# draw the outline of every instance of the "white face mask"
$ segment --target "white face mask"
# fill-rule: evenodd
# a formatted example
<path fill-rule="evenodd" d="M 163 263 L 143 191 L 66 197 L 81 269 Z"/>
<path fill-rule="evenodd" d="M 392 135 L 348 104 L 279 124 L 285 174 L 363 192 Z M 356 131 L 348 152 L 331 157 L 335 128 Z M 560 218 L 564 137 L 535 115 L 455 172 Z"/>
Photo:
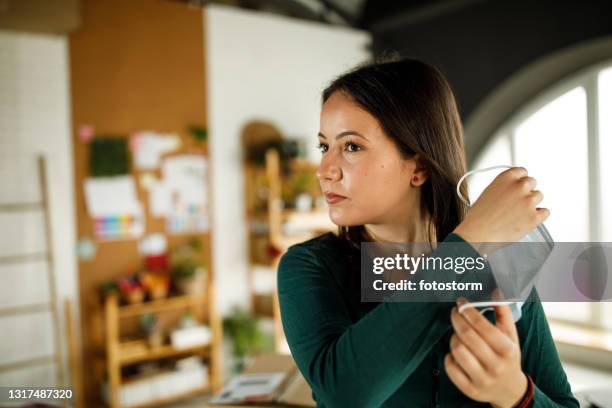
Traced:
<path fill-rule="evenodd" d="M 540 224 L 534 229 L 528 232 L 519 242 L 528 243 L 546 243 L 543 245 L 536 245 L 532 247 L 523 246 L 523 248 L 529 248 L 534 252 L 525 258 L 533 260 L 537 264 L 527 269 L 537 272 L 552 250 L 554 242 L 550 234 L 544 225 Z M 494 310 L 492 306 L 499 305 L 509 305 L 512 311 L 515 323 L 521 318 L 522 313 L 521 308 L 524 302 L 518 301 L 497 301 L 491 300 L 466 303 L 458 307 L 461 314 L 466 308 L 473 307 L 477 307 L 481 314 L 488 310 Z M 535 278 L 534 274 L 527 274 L 524 277 L 519 274 L 513 274 L 511 278 L 515 287 L 519 287 L 524 294 L 528 294 L 534 286 Z M 507 165 L 499 165 L 495 166 L 469 171 L 459 179 L 456 188 L 457 194 L 462 202 L 471 207 L 470 202 L 461 193 L 460 188 L 463 181 L 472 174 L 497 169 L 505 169 L 514 167 Z M 511 291 L 512 295 L 516 295 L 515 291 Z"/>

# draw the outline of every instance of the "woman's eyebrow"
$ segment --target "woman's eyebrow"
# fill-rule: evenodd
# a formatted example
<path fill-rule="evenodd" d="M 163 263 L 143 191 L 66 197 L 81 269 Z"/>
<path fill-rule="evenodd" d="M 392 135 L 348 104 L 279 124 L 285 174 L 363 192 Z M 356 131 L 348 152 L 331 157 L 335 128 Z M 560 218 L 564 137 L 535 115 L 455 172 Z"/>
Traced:
<path fill-rule="evenodd" d="M 368 140 L 366 137 L 359 133 L 358 132 L 349 130 L 350 131 L 345 131 L 338 134 L 335 138 L 336 140 L 346 136 L 353 135 L 360 137 L 366 140 Z M 327 138 L 325 135 L 320 132 L 317 135 L 325 139 Z"/>

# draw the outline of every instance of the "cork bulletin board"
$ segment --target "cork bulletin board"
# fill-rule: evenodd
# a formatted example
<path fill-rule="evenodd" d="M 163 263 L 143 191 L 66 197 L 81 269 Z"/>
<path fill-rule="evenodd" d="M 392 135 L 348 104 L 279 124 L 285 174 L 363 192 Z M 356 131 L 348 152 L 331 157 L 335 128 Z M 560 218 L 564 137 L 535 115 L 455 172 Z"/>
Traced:
<path fill-rule="evenodd" d="M 96 401 L 99 393 L 100 375 L 92 357 L 102 348 L 102 310 L 96 290 L 101 283 L 138 269 L 143 261 L 138 249 L 139 239 L 131 239 L 100 242 L 95 239 L 92 219 L 87 210 L 83 185 L 89 174 L 89 147 L 78 135 L 83 125 L 91 126 L 97 134 L 126 137 L 143 130 L 178 134 L 183 146 L 170 154 L 194 153 L 208 156 L 206 144 L 194 139 L 188 130 L 189 126 L 207 127 L 205 89 L 204 32 L 202 10 L 183 3 L 158 0 L 88 0 L 81 3 L 82 27 L 69 36 L 69 50 L 76 199 L 77 238 L 88 237 L 96 244 L 95 256 L 89 260 L 79 260 L 78 270 L 84 381 L 87 401 Z M 148 194 L 138 183 L 138 172 L 132 164 L 130 170 L 137 184 L 137 198 L 144 206 L 144 234 L 165 233 L 169 247 L 186 241 L 192 236 L 167 234 L 165 219 L 153 217 L 148 206 Z M 210 250 L 211 229 L 201 235 L 208 269 L 212 274 Z"/>

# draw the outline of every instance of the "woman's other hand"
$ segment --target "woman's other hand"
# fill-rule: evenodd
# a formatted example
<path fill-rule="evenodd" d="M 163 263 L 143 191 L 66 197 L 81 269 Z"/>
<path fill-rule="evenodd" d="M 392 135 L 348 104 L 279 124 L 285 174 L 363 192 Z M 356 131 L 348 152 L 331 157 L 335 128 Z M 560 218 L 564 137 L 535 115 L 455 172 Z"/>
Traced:
<path fill-rule="evenodd" d="M 517 241 L 538 225 L 547 219 L 550 213 L 548 209 L 536 207 L 543 200 L 543 194 L 535 189 L 537 180 L 528 176 L 526 168 L 520 167 L 512 167 L 498 175 L 487 187 L 469 210 L 464 220 L 454 231 L 465 240 L 473 243 L 488 242 L 513 242 Z"/>
<path fill-rule="evenodd" d="M 456 385 L 458 389 L 473 400 L 490 403 L 493 407 L 513 407 L 521 400 L 528 387 L 528 380 L 521 368 L 521 351 L 517 332 L 511 310 L 507 305 L 495 306 L 496 316 L 496 326 L 479 313 L 476 308 L 467 308 L 461 315 L 456 307 L 452 309 L 451 320 L 454 331 L 450 341 L 450 351 L 445 357 L 444 363 L 446 371 L 451 381 Z"/>

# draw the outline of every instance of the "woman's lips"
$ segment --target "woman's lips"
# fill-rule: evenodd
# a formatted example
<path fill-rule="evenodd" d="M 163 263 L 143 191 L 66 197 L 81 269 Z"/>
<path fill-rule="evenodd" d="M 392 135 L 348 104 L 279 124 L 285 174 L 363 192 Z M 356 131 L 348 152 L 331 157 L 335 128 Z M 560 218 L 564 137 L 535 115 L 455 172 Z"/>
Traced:
<path fill-rule="evenodd" d="M 326 193 L 325 196 L 326 200 L 328 204 L 335 204 L 347 198 L 347 197 L 331 193 Z"/>

